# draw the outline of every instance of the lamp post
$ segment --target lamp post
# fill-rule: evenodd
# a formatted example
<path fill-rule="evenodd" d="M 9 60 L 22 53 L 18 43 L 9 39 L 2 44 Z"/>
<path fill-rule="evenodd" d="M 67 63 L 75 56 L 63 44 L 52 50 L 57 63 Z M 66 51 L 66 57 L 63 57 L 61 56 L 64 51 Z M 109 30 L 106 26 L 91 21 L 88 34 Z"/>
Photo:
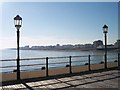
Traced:
<path fill-rule="evenodd" d="M 105 69 L 107 69 L 107 39 L 108 27 L 109 26 L 105 25 L 103 27 L 103 31 L 105 38 Z"/>
<path fill-rule="evenodd" d="M 20 31 L 19 30 L 22 24 L 22 19 L 18 14 L 15 18 L 14 16 L 14 23 L 17 30 L 17 80 L 20 80 L 20 63 L 19 50 L 19 33 Z"/>

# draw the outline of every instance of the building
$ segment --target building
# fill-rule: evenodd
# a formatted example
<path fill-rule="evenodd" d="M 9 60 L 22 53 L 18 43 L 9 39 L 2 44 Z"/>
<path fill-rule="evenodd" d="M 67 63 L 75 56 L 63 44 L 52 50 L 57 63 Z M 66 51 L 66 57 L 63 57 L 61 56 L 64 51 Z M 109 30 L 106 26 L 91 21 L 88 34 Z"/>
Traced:
<path fill-rule="evenodd" d="M 115 41 L 114 47 L 116 48 L 120 48 L 120 39 L 118 40 L 117 41 L 116 43 Z"/>
<path fill-rule="evenodd" d="M 23 47 L 20 47 L 21 50 L 26 50 L 30 49 L 29 45 L 27 45 Z"/>
<path fill-rule="evenodd" d="M 86 44 L 85 43 L 84 48 L 93 48 L 93 45 L 91 44 Z"/>
<path fill-rule="evenodd" d="M 93 47 L 96 48 L 100 46 L 103 46 L 103 41 L 99 40 L 98 41 L 94 41 L 93 43 Z"/>

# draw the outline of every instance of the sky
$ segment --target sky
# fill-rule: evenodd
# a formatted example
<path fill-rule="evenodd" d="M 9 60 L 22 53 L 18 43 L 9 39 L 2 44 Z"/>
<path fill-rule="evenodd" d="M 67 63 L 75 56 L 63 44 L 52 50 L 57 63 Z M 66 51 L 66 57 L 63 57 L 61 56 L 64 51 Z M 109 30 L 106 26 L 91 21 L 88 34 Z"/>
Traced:
<path fill-rule="evenodd" d="M 14 25 L 14 21 L 13 19 L 17 14 L 21 16 L 22 18 L 22 26 L 20 29 L 20 46 L 30 45 L 31 46 L 52 45 L 61 44 L 59 45 L 68 44 L 80 44 L 93 43 L 93 41 L 98 40 L 103 40 L 104 42 L 104 36 L 102 28 L 104 24 L 107 24 L 109 28 L 108 35 L 108 44 L 114 44 L 118 38 L 118 3 L 116 2 L 2 2 L 4 3 L 0 3 L 0 7 L 2 14 L 0 15 L 1 19 L 1 25 L 2 27 L 0 31 L 0 39 L 1 43 L 0 45 L 0 49 L 8 48 L 12 48 L 16 47 L 16 37 L 17 39 L 16 29 Z"/>

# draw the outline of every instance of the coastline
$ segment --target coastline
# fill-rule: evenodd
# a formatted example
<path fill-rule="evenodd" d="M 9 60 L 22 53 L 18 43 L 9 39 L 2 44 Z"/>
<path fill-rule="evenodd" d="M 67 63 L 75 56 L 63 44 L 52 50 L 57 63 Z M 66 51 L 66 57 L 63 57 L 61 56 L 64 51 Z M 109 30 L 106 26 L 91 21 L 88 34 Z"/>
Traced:
<path fill-rule="evenodd" d="M 19 49 L 22 50 L 27 50 L 40 51 L 63 51 L 68 52 L 71 51 L 69 52 L 76 51 L 76 52 L 83 51 L 103 51 L 104 53 L 104 49 Z M 120 49 L 108 49 L 108 51 L 120 52 Z M 6 50 L 18 50 L 16 49 L 3 49 Z"/>

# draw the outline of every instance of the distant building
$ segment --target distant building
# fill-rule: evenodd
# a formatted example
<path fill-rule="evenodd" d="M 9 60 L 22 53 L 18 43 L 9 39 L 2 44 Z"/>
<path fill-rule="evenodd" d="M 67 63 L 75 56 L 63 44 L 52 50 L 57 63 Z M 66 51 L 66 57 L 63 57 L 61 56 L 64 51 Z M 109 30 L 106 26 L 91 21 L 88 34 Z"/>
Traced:
<path fill-rule="evenodd" d="M 28 45 L 23 48 L 29 48 L 29 45 Z"/>
<path fill-rule="evenodd" d="M 92 48 L 94 46 L 91 44 L 86 44 L 85 43 L 84 48 Z"/>
<path fill-rule="evenodd" d="M 56 44 L 57 47 L 61 46 L 59 45 L 61 44 Z"/>
<path fill-rule="evenodd" d="M 35 50 L 40 49 L 40 46 L 32 46 L 31 49 Z"/>
<path fill-rule="evenodd" d="M 84 45 L 80 44 L 76 44 L 75 46 L 74 44 L 74 48 L 75 48 L 79 49 L 84 47 Z"/>
<path fill-rule="evenodd" d="M 113 44 L 109 44 L 111 45 L 107 45 L 107 49 L 110 50 L 114 50 L 115 48 Z M 105 49 L 105 45 L 101 45 L 96 48 L 98 50 L 104 50 Z"/>
<path fill-rule="evenodd" d="M 63 50 L 64 49 L 69 49 L 67 50 L 73 49 L 74 46 L 70 44 L 66 44 L 68 45 L 62 45 Z"/>
<path fill-rule="evenodd" d="M 115 41 L 114 47 L 116 48 L 120 48 L 120 39 L 118 40 L 117 41 L 116 43 Z"/>
<path fill-rule="evenodd" d="M 20 49 L 26 50 L 30 49 L 29 45 L 27 45 L 23 47 L 20 47 Z"/>
<path fill-rule="evenodd" d="M 96 48 L 100 46 L 103 46 L 103 41 L 99 40 L 98 41 L 94 41 L 93 43 L 93 47 Z"/>

